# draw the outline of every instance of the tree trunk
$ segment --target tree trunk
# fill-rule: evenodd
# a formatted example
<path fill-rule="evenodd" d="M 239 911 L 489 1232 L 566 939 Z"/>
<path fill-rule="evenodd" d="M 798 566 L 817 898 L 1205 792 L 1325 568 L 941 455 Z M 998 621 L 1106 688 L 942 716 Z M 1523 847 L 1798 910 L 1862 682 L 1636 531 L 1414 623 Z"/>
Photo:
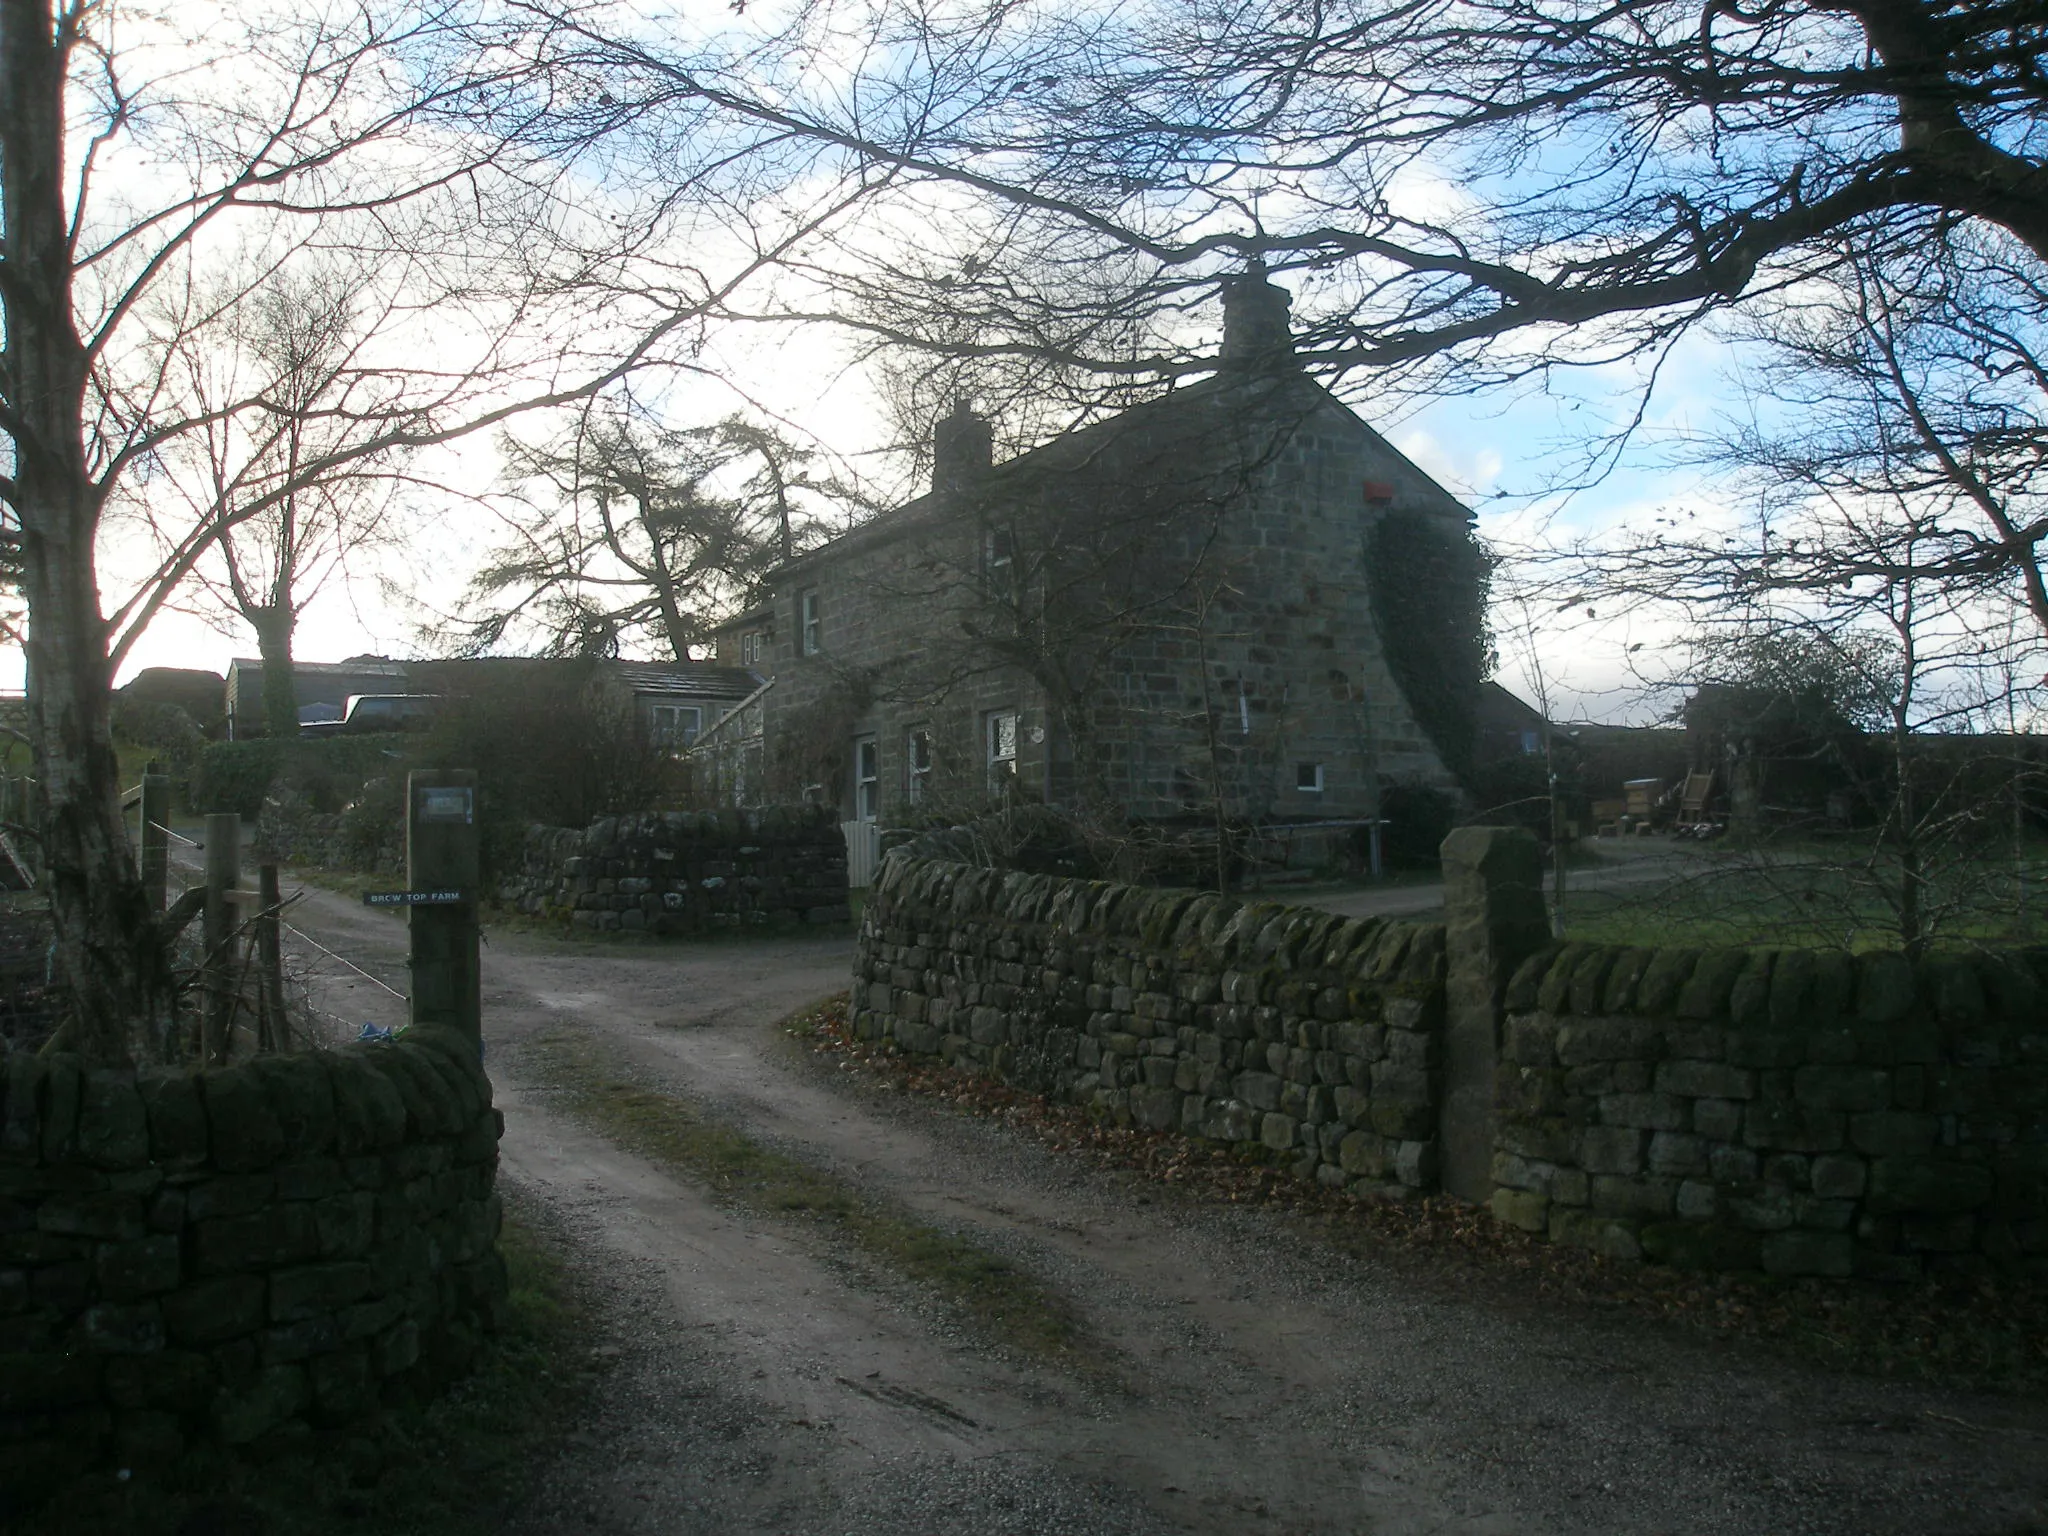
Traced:
<path fill-rule="evenodd" d="M 125 1062 L 136 1026 L 166 1018 L 172 997 L 168 969 L 140 874 L 129 851 L 110 725 L 110 671 L 94 561 L 100 498 L 84 450 L 83 419 L 88 360 L 73 320 L 72 272 L 62 189 L 65 50 L 59 46 L 49 0 L 0 0 L 0 160 L 8 281 L 0 286 L 7 338 L 0 370 L 13 416 L 14 502 L 21 529 L 29 722 L 57 969 L 71 996 L 66 1041 L 99 1063 Z"/>
<path fill-rule="evenodd" d="M 297 737 L 299 729 L 298 706 L 293 665 L 293 642 L 296 616 L 288 606 L 281 605 L 249 611 L 245 616 L 256 633 L 259 655 L 263 664 L 262 704 L 267 735 L 288 743 Z"/>

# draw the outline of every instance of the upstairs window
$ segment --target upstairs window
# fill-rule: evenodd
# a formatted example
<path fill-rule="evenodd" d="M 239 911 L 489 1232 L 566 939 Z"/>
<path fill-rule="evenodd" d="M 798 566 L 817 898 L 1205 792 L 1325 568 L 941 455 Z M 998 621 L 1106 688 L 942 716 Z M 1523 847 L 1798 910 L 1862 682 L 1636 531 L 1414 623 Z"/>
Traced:
<path fill-rule="evenodd" d="M 1298 763 L 1297 768 L 1297 790 L 1306 793 L 1321 793 L 1324 789 L 1324 772 L 1323 765 L 1319 763 Z"/>
<path fill-rule="evenodd" d="M 932 767 L 932 743 L 930 729 L 919 727 L 906 732 L 906 797 L 913 806 L 924 803 L 929 796 Z"/>
<path fill-rule="evenodd" d="M 738 658 L 741 665 L 750 666 L 759 662 L 762 658 L 765 635 L 760 631 L 747 631 L 740 636 Z"/>
<path fill-rule="evenodd" d="M 818 655 L 822 650 L 821 610 L 820 595 L 817 589 L 811 589 L 802 593 L 800 599 L 800 649 L 802 656 Z"/>
<path fill-rule="evenodd" d="M 1008 595 L 1012 589 L 1014 565 L 1014 543 L 1012 534 L 1006 529 L 988 529 L 984 535 L 983 548 L 983 568 L 985 582 L 990 592 L 997 595 Z"/>
<path fill-rule="evenodd" d="M 1016 777 L 1020 715 L 1014 710 L 990 712 L 986 717 L 987 763 L 991 789 L 1001 791 L 1013 784 Z"/>

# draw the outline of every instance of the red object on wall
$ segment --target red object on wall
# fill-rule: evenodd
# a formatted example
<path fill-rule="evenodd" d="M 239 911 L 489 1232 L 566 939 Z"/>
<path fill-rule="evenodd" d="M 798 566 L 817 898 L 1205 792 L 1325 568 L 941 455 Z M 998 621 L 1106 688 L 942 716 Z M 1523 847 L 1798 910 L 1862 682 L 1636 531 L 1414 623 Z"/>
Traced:
<path fill-rule="evenodd" d="M 1363 482 L 1363 497 L 1368 503 L 1379 504 L 1389 503 L 1394 499 L 1395 488 L 1391 482 L 1368 479 Z"/>

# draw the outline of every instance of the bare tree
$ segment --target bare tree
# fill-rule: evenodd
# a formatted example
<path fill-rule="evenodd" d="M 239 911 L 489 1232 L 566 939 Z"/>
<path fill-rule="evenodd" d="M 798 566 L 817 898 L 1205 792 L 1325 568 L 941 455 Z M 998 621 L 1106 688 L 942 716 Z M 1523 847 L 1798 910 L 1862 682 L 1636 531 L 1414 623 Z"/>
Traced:
<path fill-rule="evenodd" d="M 346 10 L 255 7 L 126 12 L 67 0 L 0 0 L 0 314 L 0 424 L 11 451 L 0 486 L 22 571 L 31 724 L 58 966 L 72 1000 L 71 1040 L 98 1060 L 122 1060 L 131 1029 L 167 1017 L 174 987 L 162 937 L 125 848 L 108 714 L 111 669 L 222 537 L 221 519 L 197 519 L 108 612 L 96 543 L 109 513 L 148 492 L 140 477 L 177 439 L 223 419 L 292 416 L 261 389 L 198 406 L 175 388 L 178 360 L 224 327 L 243 294 L 205 291 L 192 277 L 230 250 L 246 259 L 253 282 L 335 248 L 362 262 L 394 297 L 352 366 L 357 383 L 317 412 L 348 419 L 348 432 L 223 515 L 246 522 L 385 454 L 424 451 L 534 410 L 582 399 L 655 362 L 687 366 L 703 320 L 866 195 L 867 182 L 704 100 L 685 139 L 668 146 L 658 189 L 637 173 L 610 179 L 581 126 L 611 110 L 596 95 L 563 90 L 548 64 L 549 24 L 520 9 L 383 0 Z M 778 203 L 774 190 L 801 175 L 807 195 Z"/>
<path fill-rule="evenodd" d="M 254 632 L 263 666 L 263 717 L 270 736 L 289 740 L 299 728 L 293 672 L 294 636 L 304 608 L 367 546 L 391 542 L 409 448 L 391 440 L 374 455 L 347 456 L 357 435 L 389 436 L 389 421 L 365 413 L 363 351 L 378 329 L 366 275 L 331 262 L 278 272 L 255 287 L 236 277 L 224 284 L 237 296 L 214 334 L 194 334 L 166 316 L 182 344 L 173 374 L 196 426 L 165 443 L 155 458 L 160 469 L 138 509 L 162 549 L 174 548 L 196 528 L 213 530 L 213 548 L 190 572 L 206 617 L 240 622 Z M 336 467 L 316 479 L 306 477 L 305 467 L 321 461 Z M 221 410 L 217 406 L 254 398 L 254 410 Z M 256 516 L 242 513 L 250 502 L 265 506 Z"/>

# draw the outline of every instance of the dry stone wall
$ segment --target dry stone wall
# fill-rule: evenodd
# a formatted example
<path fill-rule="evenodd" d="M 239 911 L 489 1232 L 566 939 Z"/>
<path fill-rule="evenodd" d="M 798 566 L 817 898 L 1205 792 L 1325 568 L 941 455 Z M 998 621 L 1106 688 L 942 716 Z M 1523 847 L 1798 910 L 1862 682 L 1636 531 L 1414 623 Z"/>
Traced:
<path fill-rule="evenodd" d="M 498 890 L 498 900 L 532 916 L 566 917 L 578 927 L 677 934 L 757 927 L 850 922 L 844 835 L 828 807 L 793 807 L 752 811 L 672 812 L 603 818 L 584 830 L 535 827 L 528 833 L 522 870 Z"/>
<path fill-rule="evenodd" d="M 1221 1142 L 1261 1144 L 1327 1185 L 1434 1185 L 1444 985 L 1443 927 L 1360 919 L 1205 895 L 994 871 L 897 852 L 889 857 L 869 894 L 860 932 L 852 1006 L 856 1031 L 918 1055 L 943 1057 L 1126 1122 Z"/>
<path fill-rule="evenodd" d="M 1931 1271 L 2010 1266 L 2048 1274 L 2048 954 L 1930 958 L 1798 951 L 1633 949 L 1565 945 L 1526 960 L 1509 984 L 1497 1091 L 1493 1210 L 1504 1220 L 1559 1240 L 1692 1266 L 1803 1275 L 1913 1278 Z"/>
<path fill-rule="evenodd" d="M 494 1185 L 500 1122 L 473 1043 L 441 1029 L 415 1027 L 397 1042 L 277 1057 L 201 1072 L 88 1071 L 66 1056 L 0 1056 L 0 1506 L 94 1464 L 157 1469 L 199 1444 L 263 1447 L 370 1414 L 383 1398 L 427 1387 L 466 1364 L 480 1334 L 500 1323 L 507 1281 L 494 1244 L 500 1217 Z"/>

